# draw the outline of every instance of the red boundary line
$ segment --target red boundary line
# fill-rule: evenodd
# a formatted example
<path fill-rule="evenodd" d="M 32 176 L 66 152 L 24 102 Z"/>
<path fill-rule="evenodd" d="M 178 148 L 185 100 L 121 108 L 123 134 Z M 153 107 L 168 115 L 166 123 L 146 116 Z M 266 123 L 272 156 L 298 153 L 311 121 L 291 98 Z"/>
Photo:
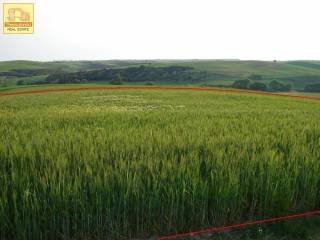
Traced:
<path fill-rule="evenodd" d="M 218 232 L 240 228 L 242 228 L 250 226 L 255 225 L 280 221 L 283 221 L 291 219 L 295 219 L 313 215 L 320 215 L 320 210 L 316 210 L 314 211 L 310 211 L 284 216 L 272 218 L 263 219 L 259 220 L 251 221 L 243 223 L 230 225 L 215 227 L 210 227 L 210 228 L 192 232 L 182 233 L 171 235 L 165 236 L 161 236 L 156 239 L 161 240 L 166 240 L 179 238 L 184 237 L 189 237 L 194 235 L 198 235 L 203 233 L 212 232 Z"/>
<path fill-rule="evenodd" d="M 217 88 L 211 88 L 189 87 L 181 87 L 159 86 L 120 86 L 116 87 L 116 86 L 110 87 L 112 86 L 86 86 L 88 87 L 68 88 L 56 88 L 46 89 L 30 90 L 20 91 L 14 92 L 0 93 L 0 96 L 7 96 L 20 95 L 40 93 L 61 92 L 70 91 L 93 90 L 131 90 L 129 89 L 136 90 L 182 90 L 205 91 L 223 92 L 234 93 L 246 93 L 263 95 L 276 96 L 287 97 L 292 98 L 303 99 L 320 100 L 320 97 L 311 96 L 307 96 L 293 95 L 277 93 L 265 92 L 246 90 L 229 89 Z"/>

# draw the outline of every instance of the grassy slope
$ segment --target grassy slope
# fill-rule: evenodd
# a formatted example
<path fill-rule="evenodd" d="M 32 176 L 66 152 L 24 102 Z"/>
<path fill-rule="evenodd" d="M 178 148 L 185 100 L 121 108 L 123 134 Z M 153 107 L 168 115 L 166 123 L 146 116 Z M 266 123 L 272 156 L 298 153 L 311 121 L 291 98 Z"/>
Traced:
<path fill-rule="evenodd" d="M 137 61 L 133 60 L 125 60 L 121 61 L 113 60 L 107 61 L 70 61 L 48 62 L 13 61 L 7 62 L 0 62 L 0 71 L 8 71 L 14 69 L 39 68 L 48 68 L 61 69 L 65 71 L 73 71 L 88 70 L 109 67 L 120 67 L 137 66 L 144 64 L 151 66 L 162 66 L 177 65 L 194 67 L 195 71 L 203 71 L 208 72 L 208 77 L 207 82 L 213 84 L 231 84 L 235 79 L 244 78 L 251 74 L 260 74 L 265 78 L 264 82 L 268 82 L 272 79 L 279 79 L 286 83 L 292 83 L 296 89 L 303 89 L 304 85 L 311 82 L 306 77 L 314 76 L 318 76 L 320 81 L 320 61 L 303 61 L 277 62 L 255 61 L 240 61 L 232 60 L 228 61 L 216 60 L 144 60 Z M 11 83 L 14 82 L 18 79 L 12 79 Z M 32 82 L 32 79 L 24 79 Z M 289 78 L 299 78 L 297 79 L 291 79 Z"/>
<path fill-rule="evenodd" d="M 108 67 L 122 67 L 135 66 L 135 65 L 139 66 L 140 62 L 138 61 L 78 61 L 64 61 L 46 62 L 24 61 L 0 61 L 0 72 L 4 72 L 16 69 L 54 69 L 61 70 L 69 72 L 83 71 L 96 69 L 100 69 Z M 16 78 L 18 77 L 12 77 L 6 80 L 6 85 L 10 86 L 15 85 L 18 80 L 23 80 L 26 82 L 31 83 L 36 82 L 40 80 L 43 80 L 48 76 L 46 75 L 42 76 L 26 77 Z M 1 79 L 4 79 L 4 77 L 0 77 L 0 89 L 1 87 Z"/>
<path fill-rule="evenodd" d="M 90 64 L 100 64 L 95 68 L 112 67 L 117 67 L 138 66 L 142 64 L 147 64 L 153 66 L 163 66 L 176 65 L 189 66 L 195 68 L 195 70 L 206 71 L 213 73 L 223 74 L 236 77 L 240 76 L 244 77 L 252 73 L 260 74 L 268 78 L 277 77 L 300 76 L 307 76 L 320 75 L 320 61 L 276 62 L 254 61 L 230 61 L 208 60 L 148 60 L 142 61 L 129 60 L 117 61 L 113 60 L 107 61 L 69 61 L 47 62 L 17 61 L 0 62 L 0 71 L 8 71 L 13 69 L 46 68 L 62 68 L 66 71 L 78 71 L 91 69 Z"/>
<path fill-rule="evenodd" d="M 84 235 L 75 237 L 89 239 L 94 235 L 114 234 L 114 237 L 151 233 L 194 230 L 208 226 L 244 221 L 259 216 L 272 216 L 319 207 L 319 180 L 319 143 L 320 129 L 318 123 L 320 108 L 317 101 L 310 101 L 253 95 L 178 91 L 86 91 L 82 92 L 25 95 L 0 98 L 0 161 L 0 179 L 2 186 L 0 197 L 0 229 L 2 233 L 14 232 L 22 238 L 29 235 L 35 240 L 40 232 L 60 236 Z M 297 235 L 297 239 L 307 239 Z"/>
<path fill-rule="evenodd" d="M 123 67 L 138 64 L 141 62 L 137 61 L 115 61 L 109 60 L 111 61 L 60 61 L 46 62 L 24 61 L 0 61 L 0 72 L 7 71 L 14 69 L 48 69 L 46 68 L 53 69 L 60 69 L 71 72 L 85 70 L 89 70 L 98 68 L 111 67 Z"/>
<path fill-rule="evenodd" d="M 217 61 L 196 60 L 192 61 L 174 61 L 155 63 L 153 64 L 163 66 L 174 64 L 193 67 L 197 70 L 209 72 L 208 83 L 215 84 L 231 84 L 234 80 L 244 78 L 251 74 L 260 74 L 266 79 L 261 82 L 267 83 L 271 80 L 278 79 L 283 82 L 292 84 L 295 89 L 303 89 L 306 84 L 311 83 L 303 77 L 310 76 L 319 76 L 319 83 L 320 81 L 320 62 L 315 61 L 283 62 L 274 62 L 252 61 Z M 221 74 L 226 76 L 219 78 L 214 76 L 210 76 L 210 74 Z M 288 79 L 293 77 L 300 77 L 302 78 L 295 81 Z"/>

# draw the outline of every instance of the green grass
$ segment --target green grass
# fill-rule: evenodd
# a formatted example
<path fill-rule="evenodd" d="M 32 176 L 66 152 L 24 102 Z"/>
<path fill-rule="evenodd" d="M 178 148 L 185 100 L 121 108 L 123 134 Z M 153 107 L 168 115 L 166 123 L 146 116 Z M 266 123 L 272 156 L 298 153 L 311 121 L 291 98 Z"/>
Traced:
<path fill-rule="evenodd" d="M 89 86 L 97 86 L 94 84 L 85 84 L 87 85 L 81 84 L 52 84 L 48 85 L 24 85 L 16 86 L 18 85 L 13 85 L 6 87 L 0 87 L 0 93 L 15 92 L 17 92 L 29 90 L 37 90 L 46 89 L 50 89 L 55 88 L 53 89 L 66 88 L 84 87 Z M 110 85 L 109 83 L 108 85 Z"/>
<path fill-rule="evenodd" d="M 170 90 L 166 91 L 119 90 L 115 91 L 88 91 L 40 94 L 0 97 L 0 239 L 114 239 L 151 236 L 179 231 L 195 230 L 206 227 L 240 222 L 261 217 L 276 216 L 320 207 L 320 105 L 317 101 L 255 95 Z"/>
<path fill-rule="evenodd" d="M 264 61 L 214 60 L 107 60 L 105 61 L 65 61 L 43 62 L 21 61 L 4 61 L 0 62 L 0 72 L 9 71 L 13 69 L 57 69 L 69 72 L 83 71 L 96 69 L 109 68 L 121 68 L 138 66 L 143 65 L 156 67 L 179 66 L 188 66 L 194 68 L 194 71 L 207 72 L 207 77 L 203 80 L 209 84 L 223 84 L 230 85 L 236 80 L 246 78 L 252 74 L 259 74 L 265 79 L 261 82 L 268 83 L 273 80 L 277 80 L 284 83 L 292 85 L 295 90 L 303 90 L 306 84 L 311 84 L 320 82 L 320 61 L 280 61 L 276 62 Z M 179 84 L 169 80 L 162 84 Z M 8 79 L 9 83 L 15 84 L 16 79 Z M 26 82 L 33 82 L 35 79 L 30 79 L 26 79 Z"/>
<path fill-rule="evenodd" d="M 133 65 L 138 65 L 139 67 L 140 63 L 145 63 L 145 61 L 116 61 L 111 60 L 107 61 L 56 61 L 48 62 L 26 61 L 0 61 L 0 72 L 10 71 L 16 69 L 61 69 L 68 72 L 72 72 L 96 69 L 99 69 L 109 67 L 127 67 Z"/>
<path fill-rule="evenodd" d="M 140 60 L 120 60 L 116 61 L 112 60 L 108 60 L 104 61 L 67 61 L 45 62 L 21 61 L 4 61 L 0 62 L 0 71 L 8 71 L 14 69 L 23 69 L 56 68 L 63 68 L 70 71 L 76 71 L 90 69 L 90 64 L 94 63 L 101 64 L 101 67 L 105 66 L 108 67 L 123 67 L 144 65 L 159 66 L 165 66 L 178 65 L 194 67 L 195 69 L 205 71 L 234 76 L 245 76 L 252 73 L 261 74 L 270 77 L 283 77 L 301 75 L 319 75 L 320 71 L 320 61 L 302 61 L 298 62 L 290 61 L 271 62 L 263 61 L 237 61 L 229 60 L 231 61 L 208 60 Z"/>

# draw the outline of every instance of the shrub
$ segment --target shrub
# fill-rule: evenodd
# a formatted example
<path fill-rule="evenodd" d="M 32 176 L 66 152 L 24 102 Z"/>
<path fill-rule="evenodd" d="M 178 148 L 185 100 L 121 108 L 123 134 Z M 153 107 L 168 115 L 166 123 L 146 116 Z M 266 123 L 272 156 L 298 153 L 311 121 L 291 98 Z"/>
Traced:
<path fill-rule="evenodd" d="M 155 82 L 146 82 L 145 85 L 150 86 L 156 85 L 153 83 Z"/>
<path fill-rule="evenodd" d="M 234 82 L 232 86 L 235 88 L 244 89 L 248 89 L 250 85 L 250 80 L 246 79 L 242 80 L 237 80 Z"/>
<path fill-rule="evenodd" d="M 320 85 L 319 83 L 317 84 L 312 84 L 306 85 L 304 91 L 309 92 L 320 92 Z"/>
<path fill-rule="evenodd" d="M 286 91 L 290 91 L 291 89 L 291 85 L 289 84 L 284 84 L 279 82 L 275 80 L 274 80 L 270 82 L 269 85 L 269 90 L 272 91 L 279 91 L 277 92 Z"/>
<path fill-rule="evenodd" d="M 115 78 L 116 79 L 113 79 L 110 83 L 110 84 L 115 85 L 122 85 L 123 83 L 122 76 L 119 74 L 117 74 Z"/>
<path fill-rule="evenodd" d="M 254 82 L 254 83 L 250 85 L 249 89 L 251 90 L 266 91 L 267 89 L 267 85 L 263 83 L 258 82 Z"/>
<path fill-rule="evenodd" d="M 18 80 L 17 83 L 17 85 L 25 85 L 26 84 L 24 80 Z"/>

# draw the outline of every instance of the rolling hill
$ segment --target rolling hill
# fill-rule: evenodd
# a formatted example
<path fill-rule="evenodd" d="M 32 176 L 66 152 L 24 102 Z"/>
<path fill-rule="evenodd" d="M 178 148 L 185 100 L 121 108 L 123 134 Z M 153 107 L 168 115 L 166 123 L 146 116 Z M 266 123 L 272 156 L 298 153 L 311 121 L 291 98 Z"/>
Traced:
<path fill-rule="evenodd" d="M 108 60 L 104 61 L 62 61 L 44 62 L 22 61 L 14 61 L 0 62 L 0 81 L 5 82 L 7 85 L 14 84 L 19 80 L 23 80 L 28 83 L 34 83 L 46 79 L 48 75 L 54 72 L 64 72 L 69 73 L 107 69 L 118 69 L 131 68 L 143 66 L 158 68 L 159 67 L 165 68 L 174 66 L 191 67 L 193 72 L 198 73 L 203 76 L 195 81 L 184 81 L 183 84 L 200 84 L 223 85 L 229 85 L 236 80 L 245 79 L 252 75 L 256 75 L 261 76 L 260 82 L 264 83 L 268 83 L 273 80 L 277 80 L 286 84 L 291 84 L 294 90 L 302 90 L 306 85 L 311 84 L 320 83 L 320 61 L 251 61 L 229 60 Z M 39 74 L 20 76 L 16 75 L 17 70 L 23 71 L 32 69 L 36 71 L 33 72 L 39 71 Z M 162 79 L 156 84 L 182 84 L 173 80 L 169 76 L 168 79 Z"/>

